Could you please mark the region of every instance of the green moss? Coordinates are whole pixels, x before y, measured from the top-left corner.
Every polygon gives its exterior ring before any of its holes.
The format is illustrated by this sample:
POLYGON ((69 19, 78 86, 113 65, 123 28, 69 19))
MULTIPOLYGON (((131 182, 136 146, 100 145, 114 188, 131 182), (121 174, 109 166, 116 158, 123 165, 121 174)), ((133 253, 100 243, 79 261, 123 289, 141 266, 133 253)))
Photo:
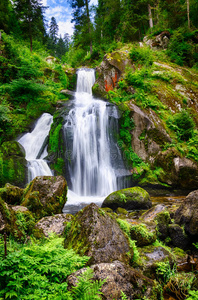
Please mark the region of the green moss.
POLYGON ((131 238, 137 241, 137 246, 145 246, 151 244, 156 241, 156 236, 155 232, 151 232, 147 229, 146 225, 142 224, 137 225, 131 226, 130 232, 131 238))

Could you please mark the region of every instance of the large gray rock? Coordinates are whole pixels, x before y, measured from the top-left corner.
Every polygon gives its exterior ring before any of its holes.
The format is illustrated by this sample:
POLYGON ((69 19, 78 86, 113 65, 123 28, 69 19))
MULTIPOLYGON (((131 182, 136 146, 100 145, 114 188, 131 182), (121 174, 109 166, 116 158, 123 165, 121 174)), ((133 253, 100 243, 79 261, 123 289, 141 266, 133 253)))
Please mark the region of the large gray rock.
POLYGON ((43 217, 34 227, 44 234, 45 237, 48 237, 50 233, 54 233, 58 235, 59 235, 63 234, 66 224, 71 221, 72 217, 71 215, 65 214, 57 214, 53 216, 43 217))
POLYGON ((188 195, 184 201, 180 206, 175 213, 175 222, 181 226, 183 225, 186 233, 194 237, 198 237, 198 190, 196 190, 188 194, 188 195))
MULTIPOLYGON (((111 263, 103 263, 92 265, 90 269, 93 269, 93 280, 96 281, 101 280, 105 280, 105 281, 101 289, 102 294, 103 292, 102 299, 105 300, 112 300, 114 299, 119 300, 123 299, 121 294, 121 290, 127 297, 127 299, 141 299, 145 298, 154 300, 161 299, 160 296, 161 294, 159 286, 152 280, 146 277, 134 269, 130 267, 119 261, 115 261, 111 263)), ((78 281, 77 277, 85 272, 86 268, 84 268, 70 275, 67 279, 69 287, 70 288, 77 285, 78 281)))
POLYGON ((115 210, 119 207, 124 208, 128 210, 147 209, 151 207, 152 205, 149 194, 143 189, 139 187, 133 187, 131 188, 123 189, 112 193, 106 198, 105 199, 102 205, 102 207, 108 207, 114 210, 115 210))
POLYGON ((24 194, 23 199, 22 205, 27 207, 28 209, 34 213, 37 219, 41 219, 42 217, 51 215, 61 213, 67 199, 66 197, 67 193, 67 182, 63 176, 38 176, 32 180, 26 189, 24 194))
POLYGON ((151 39, 149 39, 146 35, 143 40, 144 43, 152 48, 157 49, 166 49, 168 46, 170 38, 170 34, 171 35, 169 31, 164 31, 162 32, 158 35, 151 39))
POLYGON ((133 255, 132 250, 130 250, 128 238, 124 234, 115 220, 111 218, 108 214, 103 211, 96 205, 93 203, 84 208, 83 210, 77 213, 72 221, 70 230, 65 238, 64 247, 70 249, 74 249, 78 253, 82 255, 86 255, 90 257, 89 264, 104 262, 110 262, 116 260, 124 261, 128 262, 131 256, 133 255), (126 254, 131 251, 130 255, 126 254))

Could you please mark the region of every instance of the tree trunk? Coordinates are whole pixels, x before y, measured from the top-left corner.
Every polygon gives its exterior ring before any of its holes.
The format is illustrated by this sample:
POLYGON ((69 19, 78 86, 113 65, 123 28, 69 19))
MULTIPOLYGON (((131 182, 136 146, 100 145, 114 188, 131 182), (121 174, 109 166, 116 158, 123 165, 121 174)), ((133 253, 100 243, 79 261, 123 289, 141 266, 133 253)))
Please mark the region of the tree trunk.
POLYGON ((148 8, 149 18, 149 24, 150 28, 153 28, 153 22, 152 15, 151 8, 150 4, 148 4, 148 8))
POLYGON ((187 0, 187 12, 188 24, 188 28, 190 28, 190 16, 189 15, 190 11, 190 7, 189 0, 187 0))
POLYGON ((90 54, 92 54, 92 42, 91 31, 91 27, 90 20, 89 11, 88 0, 85 0, 86 8, 87 17, 88 27, 89 34, 90 44, 90 54))

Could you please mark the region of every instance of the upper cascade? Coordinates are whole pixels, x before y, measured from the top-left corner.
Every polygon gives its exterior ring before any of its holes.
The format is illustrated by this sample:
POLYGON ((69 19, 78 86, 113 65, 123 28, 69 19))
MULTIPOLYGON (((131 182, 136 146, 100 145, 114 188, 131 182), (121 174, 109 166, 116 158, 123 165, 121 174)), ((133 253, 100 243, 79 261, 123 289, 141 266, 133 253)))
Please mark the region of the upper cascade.
POLYGON ((92 87, 95 81, 95 73, 94 69, 79 69, 77 72, 77 93, 87 93, 91 95, 92 95, 92 87))

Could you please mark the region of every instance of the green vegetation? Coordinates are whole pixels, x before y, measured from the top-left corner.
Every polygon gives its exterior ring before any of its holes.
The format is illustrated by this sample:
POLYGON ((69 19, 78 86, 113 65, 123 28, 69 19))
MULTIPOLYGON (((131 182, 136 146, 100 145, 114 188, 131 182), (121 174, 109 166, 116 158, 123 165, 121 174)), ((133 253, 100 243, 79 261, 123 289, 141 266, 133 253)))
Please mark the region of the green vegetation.
POLYGON ((67 250, 62 247, 63 239, 55 236, 43 241, 32 240, 28 245, 20 245, 10 239, 8 242, 8 256, 3 261, 3 240, 0 241, 0 254, 1 258, 0 267, 0 298, 19 299, 71 299, 99 299, 100 291, 103 282, 95 282, 91 281, 93 271, 89 269, 78 278, 78 285, 69 291, 67 289, 68 285, 66 281, 67 276, 79 269, 83 267, 89 258, 87 257, 81 257, 72 250, 67 250))

